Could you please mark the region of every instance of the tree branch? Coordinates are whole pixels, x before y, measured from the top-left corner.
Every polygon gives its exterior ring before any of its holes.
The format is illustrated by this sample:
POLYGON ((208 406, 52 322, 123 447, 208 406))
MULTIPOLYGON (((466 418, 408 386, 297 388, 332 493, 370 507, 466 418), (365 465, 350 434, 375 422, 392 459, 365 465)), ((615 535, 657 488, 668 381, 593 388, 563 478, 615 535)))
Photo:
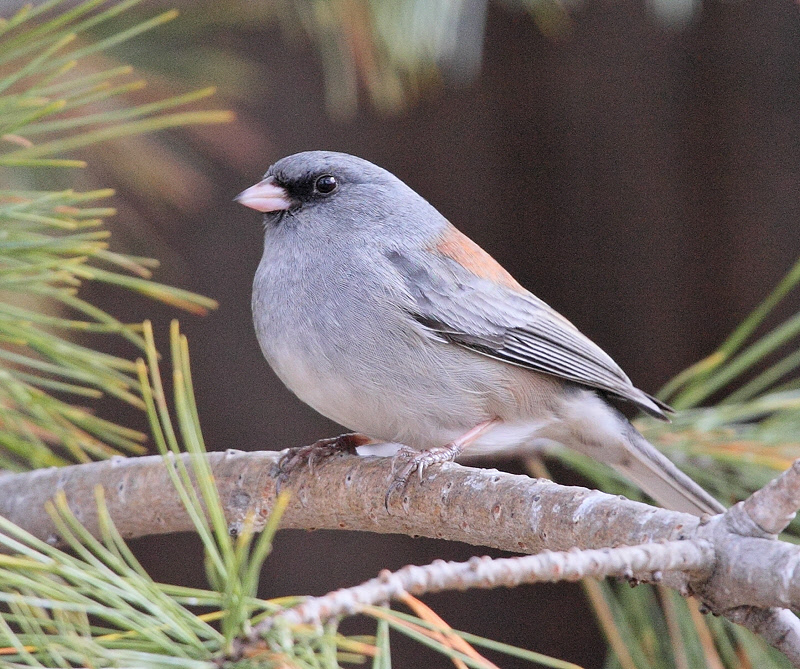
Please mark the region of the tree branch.
MULTIPOLYGON (((640 546, 630 550, 649 557, 640 569, 622 549, 591 556, 580 573, 614 574, 639 580, 657 580, 686 594, 696 594, 710 610, 726 616, 761 634, 800 667, 800 624, 793 614, 780 608, 800 608, 800 547, 777 540, 777 535, 791 519, 800 501, 800 467, 798 463, 755 495, 720 516, 702 518, 661 509, 598 492, 486 469, 473 469, 450 463, 427 470, 423 481, 412 480, 404 494, 391 497, 388 510, 383 501, 393 477, 391 458, 338 455, 319 462, 312 473, 307 467, 295 469, 285 486, 293 491, 293 498, 282 519, 281 528, 343 529, 428 536, 493 547, 514 552, 535 553, 670 542, 659 548, 640 546)), ((195 530, 173 487, 161 456, 102 462, 0 477, 0 513, 36 536, 55 544, 60 541, 43 505, 62 489, 73 513, 96 536, 98 532, 94 486, 103 485, 109 514, 124 537, 195 530)), ((277 463, 282 453, 230 451, 208 455, 231 531, 239 531, 252 513, 256 517, 256 530, 267 519, 275 499, 277 463)), ((583 558, 568 556, 560 558, 564 570, 583 558)), ((183 455, 189 465, 193 456, 183 455)))
MULTIPOLYGON (((672 512, 584 488, 559 486, 548 480, 447 463, 427 471, 422 484, 414 478, 403 495, 392 496, 388 512, 384 505, 384 496, 393 478, 390 458, 345 456, 327 457, 311 471, 299 467, 284 486, 293 492, 293 499, 283 517, 281 528, 344 529, 443 538, 520 553, 602 547, 679 539, 693 534, 703 521, 692 515, 672 512)), ((59 490, 63 490, 72 511, 93 535, 98 535, 94 486, 103 485, 109 513, 124 538, 195 530, 174 489, 160 455, 136 458, 115 458, 109 461, 0 476, 0 514, 42 539, 55 543, 59 540, 43 505, 59 490)), ((276 494, 276 474, 281 452, 210 452, 208 456, 232 532, 239 531, 250 511, 256 514, 256 530, 270 513, 276 494)))
POLYGON ((310 597, 301 604, 262 621, 251 631, 254 637, 270 628, 275 618, 279 617, 291 624, 320 624, 339 615, 359 613, 365 607, 400 598, 406 593, 418 596, 434 592, 480 588, 513 587, 528 583, 574 581, 589 577, 602 578, 613 576, 632 579, 635 574, 648 574, 651 580, 660 580, 659 574, 668 570, 690 571, 696 569, 702 570, 713 558, 713 545, 703 541, 676 541, 614 548, 561 552, 547 552, 515 558, 475 557, 466 562, 447 562, 439 560, 424 566, 407 566, 395 572, 384 570, 375 578, 353 587, 341 589, 320 597, 310 597))

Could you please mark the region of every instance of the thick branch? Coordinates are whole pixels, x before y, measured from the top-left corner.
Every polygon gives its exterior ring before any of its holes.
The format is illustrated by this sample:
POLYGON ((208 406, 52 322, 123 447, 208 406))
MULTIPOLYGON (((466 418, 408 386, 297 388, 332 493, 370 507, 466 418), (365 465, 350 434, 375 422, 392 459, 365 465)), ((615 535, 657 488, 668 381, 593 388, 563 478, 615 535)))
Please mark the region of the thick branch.
MULTIPOLYGON (((702 521, 694 516, 667 511, 596 491, 557 485, 548 480, 450 464, 428 470, 423 482, 412 481, 405 496, 393 497, 388 513, 383 501, 392 477, 390 458, 337 456, 319 463, 313 474, 301 467, 284 486, 295 494, 280 524, 285 528, 322 529, 345 529, 443 538, 515 552, 534 553, 547 549, 594 548, 677 539, 694 534, 702 521)), ((195 530, 172 486, 160 455, 41 470, 0 477, 0 514, 42 539, 55 543, 59 540, 43 505, 62 489, 73 512, 92 534, 97 535, 97 517, 94 487, 102 484, 110 514, 124 538, 195 530)), ((281 453, 227 451, 208 455, 231 527, 238 530, 250 510, 263 520, 269 515, 276 495, 275 468, 281 453)))

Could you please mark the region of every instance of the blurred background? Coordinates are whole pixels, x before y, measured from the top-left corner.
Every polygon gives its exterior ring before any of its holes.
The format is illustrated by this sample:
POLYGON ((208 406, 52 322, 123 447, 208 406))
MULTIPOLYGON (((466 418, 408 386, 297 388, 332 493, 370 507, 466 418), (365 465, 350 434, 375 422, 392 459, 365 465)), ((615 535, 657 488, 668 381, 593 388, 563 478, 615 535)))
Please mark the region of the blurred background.
MULTIPOLYGON (((119 214, 110 222, 118 248, 162 259, 157 278, 216 298, 221 307, 206 318, 180 317, 192 349, 195 384, 208 448, 283 449, 341 432, 286 391, 262 359, 252 328, 249 290, 263 248, 260 217, 232 201, 280 157, 307 149, 344 150, 375 162, 402 178, 500 261, 520 282, 565 315, 613 356, 638 386, 653 393, 672 376, 711 351, 784 275, 800 250, 800 7, 789 0, 702 2, 695 0, 486 1, 478 0, 319 1, 147 0, 135 11, 138 16, 178 6, 183 16, 111 52, 146 75, 151 85, 137 99, 212 85, 219 89, 214 105, 236 110, 236 122, 114 142, 84 152, 94 171, 83 176, 88 187, 114 186, 119 214)), ((603 666, 605 647, 578 586, 562 585, 431 596, 426 599, 452 626, 592 667, 603 666)), ((284 531, 265 569, 261 595, 319 594, 373 577, 380 569, 485 553, 483 549, 429 540, 350 533, 284 531)), ((202 548, 195 536, 140 540, 134 546, 155 579, 202 584, 202 548)), ((123 320, 154 318, 163 344, 172 310, 111 292, 90 296, 123 320)), ((449 666, 445 660, 398 639, 396 666, 449 666)), ((577 478, 554 465, 560 481, 574 483, 577 478)), ((521 463, 503 462, 499 467, 521 472, 521 463)), ((774 316, 777 320, 798 307, 796 301, 774 316)))

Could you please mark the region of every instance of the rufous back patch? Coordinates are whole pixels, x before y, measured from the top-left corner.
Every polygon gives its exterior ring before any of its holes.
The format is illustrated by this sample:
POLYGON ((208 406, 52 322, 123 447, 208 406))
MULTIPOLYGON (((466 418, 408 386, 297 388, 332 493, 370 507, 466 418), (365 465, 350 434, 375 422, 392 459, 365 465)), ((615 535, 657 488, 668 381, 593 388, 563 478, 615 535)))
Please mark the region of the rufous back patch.
POLYGON ((524 288, 489 254, 473 241, 450 224, 432 250, 452 259, 477 276, 502 285, 518 292, 526 292, 524 288))

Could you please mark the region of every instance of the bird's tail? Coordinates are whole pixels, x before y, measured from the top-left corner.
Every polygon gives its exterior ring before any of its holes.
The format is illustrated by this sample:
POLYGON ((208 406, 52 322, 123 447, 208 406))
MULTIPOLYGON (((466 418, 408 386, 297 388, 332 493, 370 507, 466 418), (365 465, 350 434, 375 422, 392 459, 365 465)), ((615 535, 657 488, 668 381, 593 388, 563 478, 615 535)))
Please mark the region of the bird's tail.
POLYGON ((698 515, 706 513, 715 514, 725 512, 725 507, 698 484, 683 472, 649 442, 626 420, 627 428, 625 436, 630 445, 630 451, 634 458, 611 464, 623 474, 634 482, 658 503, 666 508, 698 515))
POLYGON ((628 478, 661 505, 669 509, 699 515, 707 513, 716 514, 724 511, 725 507, 683 472, 641 435, 623 415, 589 390, 575 395, 564 406, 560 421, 552 427, 552 436, 563 444, 613 467, 628 478))

